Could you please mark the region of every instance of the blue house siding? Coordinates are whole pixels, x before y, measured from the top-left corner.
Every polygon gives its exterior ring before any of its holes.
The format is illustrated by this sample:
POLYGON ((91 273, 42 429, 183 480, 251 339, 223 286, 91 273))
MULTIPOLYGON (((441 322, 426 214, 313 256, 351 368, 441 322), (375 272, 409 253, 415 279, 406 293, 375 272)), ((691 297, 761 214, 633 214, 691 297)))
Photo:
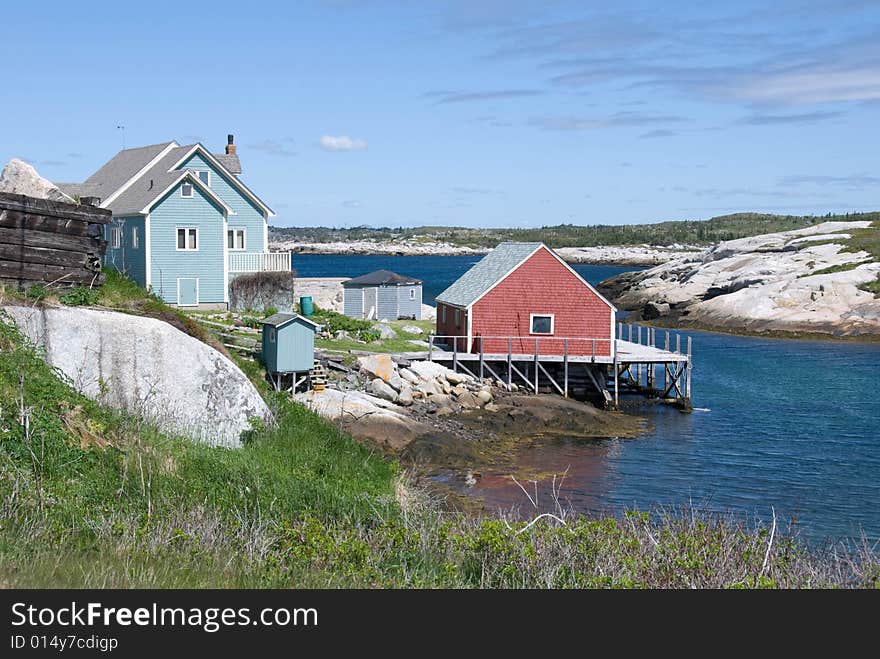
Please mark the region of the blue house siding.
MULTIPOLYGON (((151 259, 150 264, 152 289, 166 302, 173 304, 178 303, 178 279, 198 278, 198 303, 203 304, 223 303, 225 299, 224 264, 225 255, 224 246, 226 240, 223 211, 197 187, 193 185, 193 198, 181 197, 179 183, 150 211, 151 259), (177 251, 177 228, 194 227, 198 229, 198 251, 177 251)), ((184 282, 186 290, 190 282, 184 282)))
POLYGON ((264 229, 266 221, 260 209, 249 199, 232 186, 228 176, 220 173, 217 169, 205 160, 200 154, 196 153, 181 165, 180 169, 211 170, 210 183, 211 190, 234 210, 235 214, 228 217, 229 229, 244 228, 246 232, 246 252, 264 252, 269 251, 264 239, 264 229))
POLYGON ((139 216, 113 218, 111 223, 105 226, 105 237, 108 242, 103 264, 126 275, 142 287, 146 287, 144 218, 139 216), (113 229, 121 230, 121 244, 119 248, 112 248, 111 233, 113 229), (138 233, 136 242, 134 238, 134 232, 138 233))
POLYGON ((303 372, 312 369, 314 365, 314 346, 315 328, 301 319, 296 319, 279 328, 267 325, 263 325, 262 344, 262 354, 263 360, 269 372, 303 372))
POLYGON ((421 319, 422 285, 415 285, 413 286, 397 286, 398 298, 398 317, 403 318, 413 318, 417 320, 421 319))
POLYGON ((396 320, 398 317, 398 307, 397 286, 379 286, 377 296, 377 319, 381 320, 385 319, 390 320, 396 320))
POLYGON ((361 288, 343 288, 344 295, 343 308, 344 315, 351 318, 363 319, 363 293, 361 288))

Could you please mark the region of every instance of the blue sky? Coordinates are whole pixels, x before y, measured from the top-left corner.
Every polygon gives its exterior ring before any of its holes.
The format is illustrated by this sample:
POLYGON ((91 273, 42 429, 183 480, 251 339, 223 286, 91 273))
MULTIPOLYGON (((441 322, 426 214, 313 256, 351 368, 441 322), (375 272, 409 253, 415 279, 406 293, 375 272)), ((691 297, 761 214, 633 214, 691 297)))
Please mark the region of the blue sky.
POLYGON ((119 150, 123 141, 131 147, 174 139, 184 144, 197 140, 219 152, 228 133, 235 133, 246 181, 278 212, 278 225, 383 226, 417 225, 524 226, 637 222, 701 218, 741 210, 804 214, 880 209, 880 3, 852 1, 676 2, 367 1, 194 3, 48 2, 4 5, 0 44, 4 72, 0 95, 0 159, 25 158, 50 180, 81 181, 119 150))

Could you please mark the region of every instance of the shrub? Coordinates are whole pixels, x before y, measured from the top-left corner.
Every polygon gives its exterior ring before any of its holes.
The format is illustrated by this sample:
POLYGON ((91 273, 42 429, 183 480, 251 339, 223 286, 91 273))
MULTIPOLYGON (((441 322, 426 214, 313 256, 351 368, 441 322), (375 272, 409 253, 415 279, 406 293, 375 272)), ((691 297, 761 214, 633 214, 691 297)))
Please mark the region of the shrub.
POLYGON ((43 299, 48 295, 48 291, 43 284, 34 284, 27 289, 26 293, 26 297, 31 300, 39 301, 43 299))
POLYGON ((92 289, 80 285, 70 290, 59 298, 62 303, 69 306, 86 306, 96 304, 100 296, 100 289, 92 289))

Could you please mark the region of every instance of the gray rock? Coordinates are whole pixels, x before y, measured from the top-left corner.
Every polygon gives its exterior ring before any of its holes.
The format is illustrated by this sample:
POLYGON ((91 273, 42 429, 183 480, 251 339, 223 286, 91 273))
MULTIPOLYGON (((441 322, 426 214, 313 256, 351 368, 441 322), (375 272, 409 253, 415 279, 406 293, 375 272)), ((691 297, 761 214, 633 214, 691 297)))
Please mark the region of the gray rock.
POLYGON ((406 325, 401 328, 403 332, 415 335, 419 335, 423 334, 423 330, 419 327, 414 325, 406 325))
POLYGON ((413 404, 414 397, 413 395, 414 393, 411 387, 404 385, 399 393, 396 401, 398 405, 405 406, 409 406, 413 404))
POLYGON ((397 333, 389 325, 382 323, 377 324, 372 327, 379 332, 380 339, 386 340, 389 339, 393 339, 398 337, 397 333))
POLYGON ((375 354, 374 355, 360 356, 358 360, 360 371, 369 377, 382 379, 398 392, 405 381, 400 376, 396 365, 388 354, 375 354))
POLYGON ((450 370, 445 374, 447 380, 450 384, 457 385, 471 380, 473 379, 464 374, 450 370))
POLYGON ((372 393, 378 397, 393 402, 397 402, 398 394, 390 385, 380 378, 378 377, 371 381, 370 388, 372 393))
POLYGON ((500 410, 499 406, 494 403, 489 402, 485 405, 483 409, 487 411, 492 413, 497 412, 500 410))
POLYGON ((444 394, 450 394, 452 390, 452 388, 448 382, 444 380, 439 383, 441 389, 444 394))
POLYGON ((353 337, 345 330, 338 330, 334 336, 335 340, 352 340, 353 337))
POLYGON ((19 159, 13 158, 7 164, 0 175, 0 192, 5 192, 25 195, 38 198, 68 203, 76 203, 74 199, 63 192, 53 183, 40 176, 34 167, 19 159))
POLYGON ((473 393, 466 391, 463 393, 456 396, 456 402, 466 408, 473 409, 478 408, 482 405, 480 401, 473 393))
POLYGON ((451 393, 456 396, 460 396, 469 393, 469 391, 466 386, 461 385, 457 385, 453 387, 451 393))
POLYGON ((419 385, 421 381, 419 377, 414 372, 407 368, 399 370, 399 375, 405 380, 410 383, 414 385, 419 385))
POLYGON ((436 395, 442 393, 441 389, 435 381, 426 381, 421 383, 417 385, 417 391, 420 391, 427 396, 430 395, 436 395))
POLYGON ((650 301, 644 305, 642 312, 642 317, 646 320, 650 320, 659 318, 668 315, 670 310, 670 304, 662 302, 650 301))
POLYGON ((209 346, 160 320, 109 311, 84 308, 39 308, 12 306, 6 308, 22 332, 45 350, 46 360, 69 377, 74 387, 86 396, 150 420, 164 430, 212 445, 239 447, 241 433, 251 428, 249 418, 271 421, 271 413, 260 395, 245 375, 227 358, 209 346))
POLYGON ((428 396, 428 401, 433 404, 439 407, 449 406, 453 403, 452 397, 446 394, 433 394, 428 396))
POLYGON ((445 407, 440 407, 436 410, 435 414, 438 416, 446 416, 451 415, 456 413, 452 408, 443 406, 445 407))
POLYGON ((491 402, 493 398, 492 394, 486 389, 481 389, 480 391, 476 392, 476 396, 483 405, 487 404, 491 402))

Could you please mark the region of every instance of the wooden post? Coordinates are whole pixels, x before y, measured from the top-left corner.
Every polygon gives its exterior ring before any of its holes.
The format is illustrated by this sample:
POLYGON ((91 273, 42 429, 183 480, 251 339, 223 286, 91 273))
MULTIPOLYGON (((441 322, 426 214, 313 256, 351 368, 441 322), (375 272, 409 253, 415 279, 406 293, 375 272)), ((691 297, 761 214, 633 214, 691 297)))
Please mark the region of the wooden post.
POLYGON ((512 390, 511 389, 512 381, 512 339, 508 337, 508 351, 507 355, 508 377, 508 391, 512 390))
POLYGON ((681 354, 681 338, 680 334, 676 334, 676 352, 677 354, 681 354))
POLYGON ((639 324, 639 326, 637 326, 637 342, 640 346, 641 345, 642 335, 642 328, 639 324))
POLYGON ((619 374, 617 357, 615 354, 613 366, 614 370, 614 401, 615 407, 618 407, 619 401, 618 390, 618 386, 619 374))
POLYGON ((691 337, 687 336, 687 355, 688 359, 687 364, 687 372, 685 384, 686 390, 685 394, 689 404, 690 404, 691 394, 691 390, 692 356, 692 346, 691 337))
POLYGON ((428 357, 429 361, 433 361, 433 351, 434 337, 433 332, 429 337, 429 350, 428 357))
POLYGON ((482 342, 482 337, 480 340, 479 367, 479 375, 481 382, 484 378, 484 356, 482 342))
POLYGON ((457 372, 458 358, 458 337, 454 338, 453 361, 453 370, 457 372))
POLYGON ((628 341, 632 343, 633 333, 633 328, 632 324, 628 324, 628 341))
POLYGON ((534 383, 535 393, 538 394, 539 376, 538 365, 539 361, 538 344, 539 339, 536 336, 534 343, 534 383))
POLYGON ((568 341, 567 337, 564 341, 564 397, 568 398, 568 388, 569 372, 568 349, 568 341))

